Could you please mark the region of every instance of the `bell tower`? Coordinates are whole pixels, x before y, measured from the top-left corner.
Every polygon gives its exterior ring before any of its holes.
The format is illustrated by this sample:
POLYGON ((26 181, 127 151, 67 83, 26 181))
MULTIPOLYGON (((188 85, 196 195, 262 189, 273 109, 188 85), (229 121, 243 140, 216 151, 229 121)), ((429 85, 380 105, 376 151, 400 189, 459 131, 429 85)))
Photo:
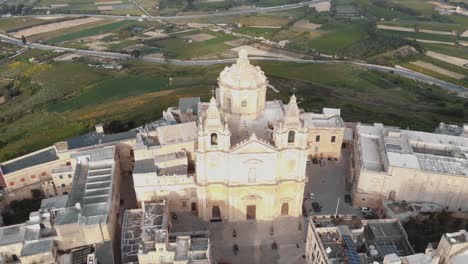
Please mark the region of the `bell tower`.
POLYGON ((273 135, 275 144, 279 149, 290 148, 307 148, 307 143, 308 131, 300 117, 300 111, 297 102, 296 96, 293 94, 290 99, 290 101, 285 108, 285 114, 283 118, 274 129, 274 133, 273 135))
POLYGON ((230 138, 231 134, 228 128, 227 124, 224 120, 220 112, 215 98, 212 97, 205 115, 204 116, 200 115, 199 119, 198 134, 198 149, 203 152, 212 151, 225 151, 229 150, 230 146, 230 138))

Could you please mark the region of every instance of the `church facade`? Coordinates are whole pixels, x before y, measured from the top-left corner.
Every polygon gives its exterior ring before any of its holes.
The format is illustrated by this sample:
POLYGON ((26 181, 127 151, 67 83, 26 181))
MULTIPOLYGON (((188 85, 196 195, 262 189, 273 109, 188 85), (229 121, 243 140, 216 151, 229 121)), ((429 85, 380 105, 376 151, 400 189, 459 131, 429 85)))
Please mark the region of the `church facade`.
POLYGON ((338 109, 324 109, 322 114, 305 113, 299 109, 296 96, 292 95, 287 106, 280 101, 266 101, 268 81, 265 75, 258 66, 251 65, 246 52, 242 50, 236 63, 222 71, 218 80, 219 88, 209 102, 192 101, 190 109, 182 105, 164 112, 163 117, 170 123, 151 128, 146 128, 138 133, 135 151, 135 168, 133 174, 136 193, 139 201, 166 199, 171 211, 193 211, 203 220, 217 221, 269 220, 282 216, 300 216, 302 212, 307 160, 312 157, 331 158, 339 158, 344 131, 344 126, 338 109), (197 117, 187 119, 187 115, 197 117))

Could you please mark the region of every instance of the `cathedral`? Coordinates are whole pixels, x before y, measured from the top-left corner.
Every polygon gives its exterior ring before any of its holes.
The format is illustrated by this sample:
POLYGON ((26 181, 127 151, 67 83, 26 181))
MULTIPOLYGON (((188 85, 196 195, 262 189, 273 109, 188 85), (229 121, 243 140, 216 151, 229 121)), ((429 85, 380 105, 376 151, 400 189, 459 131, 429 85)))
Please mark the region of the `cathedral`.
POLYGON ((246 51, 242 49, 235 64, 223 70, 218 79, 219 88, 208 103, 200 102, 199 98, 183 98, 179 103, 179 107, 170 108, 163 113, 163 120, 140 129, 135 144, 135 164, 133 174, 136 193, 138 201, 150 201, 167 200, 170 210, 174 212, 186 211, 192 212, 203 220, 218 221, 270 220, 282 216, 298 216, 302 214, 302 206, 306 176, 306 164, 311 157, 336 159, 340 158, 344 129, 344 124, 338 109, 324 108, 321 114, 307 113, 299 109, 296 96, 292 95, 287 106, 278 100, 266 101, 268 81, 263 71, 257 66, 251 65, 246 51))

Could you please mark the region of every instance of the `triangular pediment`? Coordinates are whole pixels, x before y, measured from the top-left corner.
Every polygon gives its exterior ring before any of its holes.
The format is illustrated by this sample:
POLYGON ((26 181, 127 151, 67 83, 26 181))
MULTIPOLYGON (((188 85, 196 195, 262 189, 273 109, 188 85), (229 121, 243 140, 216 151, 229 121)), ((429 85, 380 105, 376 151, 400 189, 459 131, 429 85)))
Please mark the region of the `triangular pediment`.
POLYGON ((272 146, 267 143, 257 140, 249 140, 245 142, 244 142, 239 145, 235 146, 231 151, 231 154, 238 154, 257 153, 275 153, 277 152, 276 148, 272 146))

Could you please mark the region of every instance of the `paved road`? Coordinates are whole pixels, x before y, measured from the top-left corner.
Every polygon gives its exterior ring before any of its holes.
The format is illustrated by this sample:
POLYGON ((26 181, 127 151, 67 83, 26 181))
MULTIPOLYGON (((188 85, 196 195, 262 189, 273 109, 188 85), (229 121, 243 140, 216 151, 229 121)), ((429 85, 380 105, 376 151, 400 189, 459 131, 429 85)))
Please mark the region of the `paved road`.
MULTIPOLYGON (((336 63, 345 64, 352 64, 360 66, 370 70, 377 70, 382 72, 393 73, 408 78, 430 84, 434 84, 447 90, 459 94, 468 95, 468 89, 465 87, 457 85, 406 69, 400 69, 378 65, 348 61, 324 60, 310 60, 291 58, 279 58, 257 57, 250 57, 251 60, 292 62, 299 63, 330 64, 336 63)), ((132 59, 131 55, 122 53, 86 50, 54 46, 34 43, 28 43, 26 46, 30 48, 46 50, 51 50, 74 53, 82 55, 104 57, 118 59, 132 59)), ((143 56, 138 59, 145 61, 154 63, 179 65, 182 66, 204 66, 220 64, 226 64, 236 62, 235 58, 230 59, 208 60, 173 60, 161 58, 156 58, 148 56, 143 56)), ((0 40, 6 42, 17 45, 22 46, 21 41, 3 34, 0 34, 0 40)))
POLYGON ((226 16, 248 14, 260 13, 293 9, 309 5, 310 4, 323 2, 327 2, 330 0, 314 0, 295 4, 267 7, 259 7, 243 10, 235 10, 219 12, 199 14, 184 15, 168 16, 130 16, 112 15, 90 14, 57 14, 41 15, 37 15, 15 16, 18 17, 55 17, 59 16, 66 17, 81 17, 85 16, 90 17, 96 17, 110 19, 141 20, 139 19, 152 20, 166 20, 189 19, 198 18, 213 17, 226 16))

